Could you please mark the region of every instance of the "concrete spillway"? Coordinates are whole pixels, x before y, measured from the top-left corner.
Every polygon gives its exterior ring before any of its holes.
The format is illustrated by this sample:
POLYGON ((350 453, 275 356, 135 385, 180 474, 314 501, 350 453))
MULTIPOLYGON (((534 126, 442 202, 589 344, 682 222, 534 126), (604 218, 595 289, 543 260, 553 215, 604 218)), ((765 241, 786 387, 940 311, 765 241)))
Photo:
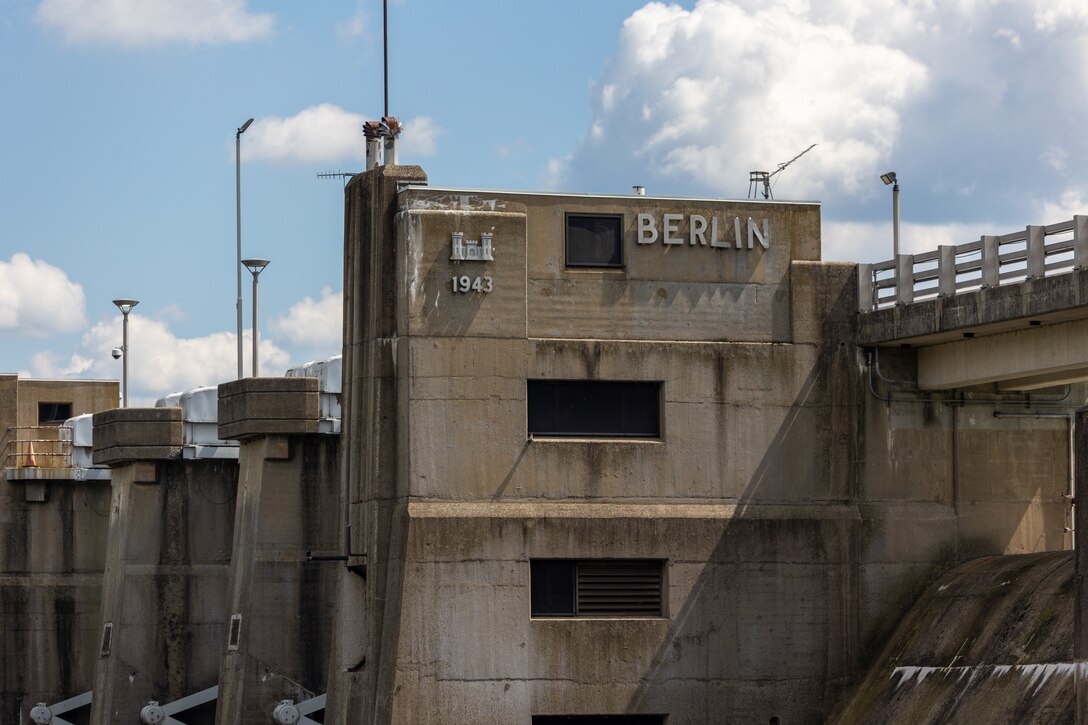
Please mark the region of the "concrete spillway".
POLYGON ((830 721, 840 723, 937 723, 960 722, 1015 723, 1072 723, 1074 719, 1073 642, 1074 588, 1073 552, 979 558, 955 568, 933 583, 903 620, 861 684, 842 705, 830 721))

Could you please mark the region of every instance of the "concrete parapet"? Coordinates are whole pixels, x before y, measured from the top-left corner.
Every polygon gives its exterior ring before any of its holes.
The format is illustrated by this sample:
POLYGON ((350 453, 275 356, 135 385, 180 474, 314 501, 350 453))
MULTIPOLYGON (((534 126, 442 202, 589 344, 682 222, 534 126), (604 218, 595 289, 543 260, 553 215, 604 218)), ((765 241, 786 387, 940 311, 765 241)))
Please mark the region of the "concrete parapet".
POLYGON ((320 407, 319 379, 306 377, 246 378, 219 385, 218 418, 220 439, 243 439, 256 436, 319 433, 320 407))
POLYGON ((1025 328, 1031 320, 1054 322, 1082 319, 1088 315, 1088 270, 1076 270, 1068 274, 1028 280, 1019 284, 987 288, 858 314, 858 343, 863 346, 899 343, 934 344, 960 338, 963 331, 969 329, 979 335, 1025 328))
POLYGON ((93 463, 98 464, 114 464, 144 460, 163 460, 177 457, 185 440, 181 408, 126 408, 96 413, 93 420, 93 463))

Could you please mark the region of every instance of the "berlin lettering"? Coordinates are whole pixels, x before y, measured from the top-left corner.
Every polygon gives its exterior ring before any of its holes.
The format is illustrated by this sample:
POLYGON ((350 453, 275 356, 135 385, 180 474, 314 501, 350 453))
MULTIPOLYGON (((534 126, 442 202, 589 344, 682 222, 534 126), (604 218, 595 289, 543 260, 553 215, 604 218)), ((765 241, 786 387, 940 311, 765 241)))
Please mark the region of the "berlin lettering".
POLYGON ((768 249, 770 243, 769 224, 767 219, 762 219, 762 226, 750 217, 745 225, 739 216, 720 224, 718 217, 707 218, 701 215, 663 214, 660 227, 654 214, 637 214, 637 240, 639 245, 654 244, 660 240, 663 245, 675 245, 706 246, 723 249, 745 249, 745 228, 746 230, 746 249, 753 249, 757 243, 763 249, 768 249), (687 222, 687 234, 682 234, 685 218, 687 222))

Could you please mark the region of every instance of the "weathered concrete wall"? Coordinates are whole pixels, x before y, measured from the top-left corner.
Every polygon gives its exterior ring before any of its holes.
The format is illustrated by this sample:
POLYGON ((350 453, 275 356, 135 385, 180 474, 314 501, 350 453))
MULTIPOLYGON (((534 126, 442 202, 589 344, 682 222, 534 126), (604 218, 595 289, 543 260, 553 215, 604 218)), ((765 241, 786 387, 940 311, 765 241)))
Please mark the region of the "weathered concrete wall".
POLYGON ((426 176, 419 167, 385 166, 353 178, 345 189, 344 337, 340 509, 341 515, 340 546, 350 558, 339 570, 335 634, 329 664, 329 693, 326 722, 378 721, 376 693, 391 694, 391 668, 381 666, 385 643, 395 643, 401 558, 398 552, 404 547, 405 491, 397 473, 397 387, 395 378, 397 301, 396 264, 392 242, 397 185, 400 181, 426 183, 426 176), (366 571, 365 579, 355 572, 366 571))
MULTIPOLYGON (((1075 509, 1076 530, 1081 533, 1076 536, 1074 559, 1074 573, 1075 603, 1073 622, 1073 652, 1075 664, 1074 679, 1076 722, 1080 725, 1088 724, 1088 537, 1083 534, 1088 531, 1088 507, 1082 504, 1075 509)), ((1081 502, 1088 501, 1088 410, 1083 409, 1077 412, 1075 419, 1075 458, 1076 496, 1081 502)))
POLYGON ((55 703, 91 689, 97 657, 100 622, 101 575, 104 567, 110 502, 110 482, 51 481, 47 502, 26 502, 22 482, 0 481, 0 723, 27 723, 29 711, 37 702, 55 703))
POLYGON ((437 712, 446 723, 524 722, 530 714, 663 712, 676 722, 768 722, 777 715, 784 722, 818 722, 849 673, 852 634, 849 630, 854 597, 849 561, 856 525, 851 507, 686 505, 455 503, 423 502, 410 504, 410 531, 407 551, 391 723, 433 722, 437 712), (666 611, 662 618, 534 619, 529 616, 529 560, 534 558, 585 557, 587 552, 596 557, 643 557, 668 559, 666 611))
POLYGON ((399 221, 397 276, 404 305, 398 309, 400 334, 514 338, 534 337, 714 341, 788 342, 791 338, 789 283, 792 261, 819 260, 819 206, 811 204, 715 202, 629 197, 557 197, 553 195, 450 192, 421 190, 405 192, 399 221), (565 214, 624 214, 625 264, 621 270, 565 267, 565 214), (692 214, 730 222, 720 233, 733 235, 733 219, 768 221, 768 248, 715 248, 690 241, 690 219, 692 214), (483 230, 495 234, 495 260, 485 266, 450 261, 450 237, 456 230, 475 240, 483 230), (653 214, 660 228, 666 212, 678 215, 676 236, 682 244, 639 244, 636 219, 639 213, 653 214), (494 279, 494 289, 485 295, 453 295, 450 280, 453 274, 487 274, 494 279))
MULTIPOLYGON (((666 712, 687 721, 821 721, 840 691, 874 658, 892 625, 933 576, 971 557, 1063 547, 1069 481, 1069 435, 1065 419, 995 417, 995 411, 1021 412, 1023 399, 980 390, 968 404, 922 399, 915 386, 872 387, 856 337, 854 267, 819 263, 818 207, 413 190, 392 199, 396 170, 367 174, 349 186, 345 290, 345 456, 342 501, 349 506, 351 560, 366 565, 367 581, 342 574, 336 631, 349 634, 332 662, 329 721, 385 722, 520 720, 532 714, 666 712), (667 611, 662 618, 535 620, 528 616, 528 571, 531 558, 642 557, 667 560, 667 611), (526 379, 660 381, 664 434, 657 440, 540 439, 527 436, 526 385, 526 379), (639 245, 636 214, 768 217, 768 248, 714 249, 697 244, 639 245), (624 268, 587 270, 564 266, 564 214, 593 212, 624 215, 624 268), (450 262, 450 237, 493 234, 493 262, 450 262), (450 287, 453 275, 487 276, 491 292, 460 295, 450 287)), ((916 365, 913 351, 885 367, 916 365)))
POLYGON ((343 586, 337 632, 360 620, 371 640, 332 664, 344 671, 330 694, 329 721, 387 722, 521 720, 533 713, 666 711, 691 717, 724 707, 728 716, 816 720, 849 676, 857 639, 849 612, 857 600, 851 554, 859 531, 856 511, 847 504, 856 486, 852 454, 860 382, 850 364, 854 276, 850 265, 791 265, 791 259, 818 259, 818 208, 786 205, 763 207, 773 231, 769 249, 663 248, 625 246, 625 270, 564 270, 563 212, 626 212, 628 238, 634 233, 632 207, 660 215, 673 203, 688 213, 738 214, 734 206, 653 200, 460 196, 439 191, 405 191, 397 220, 396 275, 377 277, 387 266, 393 217, 358 225, 355 210, 381 183, 372 173, 349 195, 348 262, 361 250, 370 255, 365 282, 346 278, 369 303, 346 301, 348 355, 366 353, 367 378, 346 358, 345 430, 348 453, 345 493, 363 515, 350 518, 367 565, 367 581, 353 594, 343 586), (635 556, 668 559, 668 617, 640 620, 532 621, 527 614, 529 558, 635 556), (665 435, 657 441, 530 441, 526 433, 525 382, 528 378, 650 380, 663 382, 665 435), (470 264, 450 265, 451 232, 473 237, 485 229, 496 235, 492 293, 457 297, 449 289, 451 274, 485 274, 470 264), (742 662, 715 657, 724 640, 765 631, 766 636, 741 637, 742 662), (768 691, 764 680, 781 666, 795 686, 768 691), (790 282, 797 275, 799 300, 824 307, 818 314, 790 299, 790 282), (568 650, 585 641, 583 656, 568 650))
POLYGON ((38 424, 39 403, 71 403, 73 416, 108 410, 117 406, 119 397, 119 385, 118 381, 94 380, 55 380, 21 379, 17 381, 18 395, 17 422, 10 425, 29 426, 38 424))
MULTIPOLYGON (((109 513, 110 489, 108 482, 72 480, 72 469, 22 469, 0 477, 0 722, 26 722, 30 709, 38 702, 54 703, 91 690, 98 644, 102 571, 104 567, 109 513), (38 488, 36 495, 28 495, 28 485, 38 488), (42 481, 34 481, 32 474, 41 474, 42 481)), ((117 406, 118 386, 117 381, 49 381, 20 379, 15 375, 0 375, 0 438, 16 426, 37 426, 39 402, 71 402, 73 415, 98 411, 117 406)), ((58 453, 57 443, 38 444, 38 454, 58 453)), ((39 466, 57 466, 62 460, 39 455, 39 466)), ((44 433, 29 437, 46 438, 44 433)))
POLYGON ((900 622, 878 661, 870 668, 866 678, 830 721, 837 723, 900 723, 912 725, 957 722, 1046 724, 1074 722, 1073 642, 1074 589, 1072 551, 1041 554, 983 558, 966 563, 933 582, 923 596, 900 622))
POLYGON ((216 721, 221 725, 270 721, 272 710, 284 698, 299 702, 325 692, 335 601, 336 562, 307 560, 307 554, 332 557, 340 553, 339 503, 339 436, 260 436, 241 442, 238 493, 228 596, 229 613, 241 617, 237 647, 228 646, 223 656, 216 721))
MULTIPOLYGON (((419 170, 385 169, 360 176, 348 188, 345 260, 345 452, 342 489, 349 562, 366 568, 366 582, 342 569, 327 722, 519 721, 533 714, 663 712, 688 720, 820 722, 840 693, 875 656, 896 618, 934 576, 970 557, 1063 548, 1071 443, 1065 419, 996 417, 1024 410, 1024 398, 987 390, 925 401, 916 384, 871 383, 857 336, 855 268, 819 262, 819 207, 669 199, 478 193, 418 187, 394 194, 399 174, 410 180, 419 170), (666 561, 667 612, 661 617, 609 619, 533 619, 527 610, 531 558, 647 557, 666 561), (527 380, 646 380, 662 384, 662 435, 656 440, 540 439, 527 432, 527 380), (622 268, 586 269, 566 266, 565 219, 568 213, 618 214, 622 219, 622 268), (767 219, 769 245, 711 246, 695 242, 694 218, 767 219), (492 261, 450 260, 450 240, 459 231, 466 240, 492 235, 492 261), (657 241, 644 245, 642 214, 657 218, 657 241), (479 292, 457 291, 459 275, 481 280, 479 292), (673 244, 663 244, 665 214, 678 223, 673 244)), ((913 350, 885 366, 917 369, 913 350)))
MULTIPOLYGON (((958 563, 985 556, 1069 549, 1071 467, 1069 421, 1062 408, 1035 407, 1039 417, 994 417, 998 415, 1023 416, 1027 410, 1018 397, 981 389, 962 396, 927 396, 908 386, 888 384, 873 376, 873 391, 867 392, 860 444, 858 505, 863 524, 859 557, 861 646, 867 658, 875 654, 901 616, 933 578, 958 563)), ((881 353, 882 374, 893 379, 911 379, 914 350, 881 353)), ((1075 387, 1062 402, 1071 405, 1084 400, 1084 390, 1075 387)), ((1063 396, 1060 392, 1039 397, 1052 401, 1063 396)))
MULTIPOLYGON (((95 723, 129 723, 137 721, 141 707, 150 699, 165 703, 217 684, 221 656, 226 642, 227 578, 233 531, 237 467, 234 461, 196 460, 155 461, 112 464, 112 499, 106 565, 102 588, 102 626, 112 626, 110 653, 97 659, 91 717, 95 723)), ((212 722, 210 716, 184 718, 188 725, 212 722)))

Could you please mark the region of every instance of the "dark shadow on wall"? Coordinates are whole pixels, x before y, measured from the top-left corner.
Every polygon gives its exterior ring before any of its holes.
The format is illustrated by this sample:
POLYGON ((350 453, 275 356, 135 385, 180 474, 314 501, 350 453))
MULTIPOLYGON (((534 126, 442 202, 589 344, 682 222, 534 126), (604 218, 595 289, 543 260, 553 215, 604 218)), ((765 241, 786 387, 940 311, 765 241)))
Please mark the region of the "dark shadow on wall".
POLYGON ((858 435, 853 412, 859 391, 848 346, 826 344, 740 497, 734 517, 722 521, 718 542, 679 610, 672 615, 669 631, 626 710, 630 712, 664 712, 680 691, 701 702, 691 712, 706 712, 707 722, 768 722, 776 716, 783 722, 818 722, 850 672, 856 644, 856 550, 859 526, 855 512, 841 501, 855 487, 852 481, 832 481, 832 477, 853 475, 843 461, 852 459, 858 435), (782 497, 782 481, 805 469, 820 481, 824 500, 790 501, 782 497), (690 665, 692 647, 705 648, 706 670, 697 672, 690 665), (816 410, 826 421, 816 427, 817 442, 810 441, 814 426, 802 420, 816 410), (811 461, 797 461, 797 451, 815 451, 811 461), (844 444, 850 451, 833 451, 844 444))
MULTIPOLYGON (((1060 519, 1033 508, 1033 500, 1064 487, 1021 466, 1030 450, 1062 450, 1063 442, 1046 425, 1017 427, 993 418, 993 407, 972 406, 977 418, 953 428, 950 409, 941 403, 927 412, 916 402, 888 403, 871 396, 850 332, 827 324, 817 359, 738 500, 735 516, 723 521, 716 545, 669 621, 669 628, 627 707, 627 712, 666 712, 670 703, 687 701, 710 722, 823 722, 838 699, 876 657, 895 625, 933 578, 966 559, 1002 553, 1020 535, 1025 517, 1037 516, 1044 527, 1060 519), (926 457, 947 471, 935 484, 926 457), (805 476, 819 483, 805 486, 806 494, 789 498, 805 476), (704 649, 706 666, 693 666, 693 650, 704 649)), ((698 566, 703 563, 670 561, 670 565, 698 566)))

